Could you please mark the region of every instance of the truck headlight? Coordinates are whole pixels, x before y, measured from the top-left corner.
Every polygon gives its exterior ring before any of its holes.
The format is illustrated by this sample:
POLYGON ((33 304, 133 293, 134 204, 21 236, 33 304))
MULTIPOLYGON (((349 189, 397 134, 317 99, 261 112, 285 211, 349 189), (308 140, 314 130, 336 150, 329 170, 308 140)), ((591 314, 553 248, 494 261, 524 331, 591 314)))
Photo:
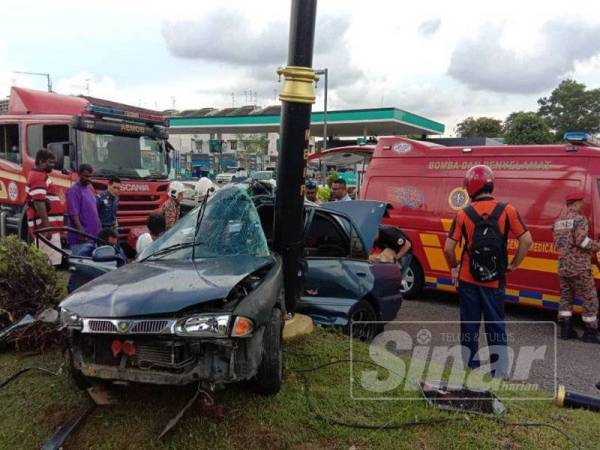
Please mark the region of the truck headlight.
POLYGON ((64 308, 60 308, 60 321, 61 327, 81 330, 83 326, 83 321, 81 317, 77 314, 64 308))
POLYGON ((197 315, 179 320, 175 325, 175 333, 178 335, 200 337, 227 337, 228 335, 229 324, 231 319, 230 315, 197 315))

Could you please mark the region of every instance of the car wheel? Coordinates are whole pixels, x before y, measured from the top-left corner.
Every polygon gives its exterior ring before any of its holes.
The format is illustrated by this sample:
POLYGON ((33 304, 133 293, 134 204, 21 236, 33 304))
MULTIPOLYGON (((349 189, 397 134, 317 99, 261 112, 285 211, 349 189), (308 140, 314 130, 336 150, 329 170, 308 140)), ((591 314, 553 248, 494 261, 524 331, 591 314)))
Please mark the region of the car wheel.
POLYGON ((424 278, 423 271, 418 261, 413 257, 406 274, 402 281, 401 293, 402 293, 404 298, 409 299, 413 299, 420 295, 424 286, 424 278))
POLYGON ((283 373, 282 325, 283 323, 282 311, 278 308, 273 308, 269 322, 266 326, 263 338, 263 350, 262 359, 256 375, 253 381, 252 386, 254 391, 263 395, 273 395, 279 392, 282 383, 283 373))
POLYGON ((352 337, 368 343, 373 340, 377 334, 381 332, 383 328, 382 324, 378 322, 377 314, 374 308, 367 300, 363 299, 358 302, 351 310, 350 320, 346 330, 347 335, 352 331, 352 337), (359 323, 361 322, 372 322, 370 323, 359 323))

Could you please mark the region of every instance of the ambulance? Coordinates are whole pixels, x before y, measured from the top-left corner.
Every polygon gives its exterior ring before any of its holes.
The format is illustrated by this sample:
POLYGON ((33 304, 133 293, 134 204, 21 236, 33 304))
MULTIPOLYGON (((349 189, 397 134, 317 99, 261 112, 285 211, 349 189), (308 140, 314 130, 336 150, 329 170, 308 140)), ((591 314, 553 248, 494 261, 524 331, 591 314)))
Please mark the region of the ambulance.
MULTIPOLYGON (((590 237, 600 238, 600 144, 587 133, 566 133, 566 143, 557 145, 450 147, 398 137, 382 137, 375 147, 360 192, 361 199, 386 201, 393 206, 388 223, 398 226, 410 236, 414 251, 414 258, 404 284, 406 298, 417 297, 425 287, 446 291, 456 291, 442 250, 455 213, 469 204, 469 198, 463 186, 464 173, 473 165, 484 164, 493 169, 496 179, 494 194, 497 199, 514 205, 532 234, 535 243, 517 272, 508 274, 506 296, 508 302, 556 310, 559 304, 559 282, 557 272, 557 250, 553 244, 552 225, 565 206, 565 195, 576 190, 586 191, 584 213, 590 220, 590 237)), ((509 236, 508 247, 509 255, 514 255, 517 247, 515 236, 509 236)), ((594 266, 594 278, 600 287, 600 272, 594 266)), ((457 248, 458 257, 462 250, 457 248)))

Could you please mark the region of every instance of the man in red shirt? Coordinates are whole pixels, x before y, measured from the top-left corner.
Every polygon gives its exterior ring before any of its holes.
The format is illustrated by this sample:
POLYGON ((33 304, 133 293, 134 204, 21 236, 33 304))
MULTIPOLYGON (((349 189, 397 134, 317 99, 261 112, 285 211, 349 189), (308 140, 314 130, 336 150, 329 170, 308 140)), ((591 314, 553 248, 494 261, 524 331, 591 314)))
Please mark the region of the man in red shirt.
MULTIPOLYGON (((32 239, 35 239, 35 230, 48 227, 59 227, 63 226, 64 220, 64 209, 61 202, 56 188, 51 181, 48 174, 52 172, 56 162, 54 154, 45 149, 40 149, 36 154, 34 169, 28 174, 27 185, 28 203, 27 216, 29 233, 32 239)), ((38 241, 38 247, 47 254, 53 264, 60 264, 61 260, 60 255, 40 241, 38 241)), ((54 246, 61 247, 59 233, 48 233, 44 236, 51 241, 54 246)))
POLYGON ((478 342, 481 317, 483 315, 487 342, 490 349, 490 356, 493 376, 508 378, 507 334, 504 315, 505 285, 505 273, 515 271, 523 260, 532 244, 532 237, 513 205, 497 202, 492 195, 494 187, 494 174, 488 166, 478 165, 468 170, 465 177, 464 184, 472 203, 458 213, 452 224, 444 249, 447 260, 452 269, 453 277, 458 279, 461 327, 461 342, 463 349, 463 359, 469 368, 479 368, 478 342), (512 261, 508 262, 507 247, 507 240, 509 233, 516 237, 518 244, 517 252, 512 261), (461 261, 457 260, 455 250, 458 244, 464 238, 466 242, 461 261), (495 241, 487 242, 484 250, 480 243, 495 236, 495 241), (495 254, 490 249, 498 249, 495 254))

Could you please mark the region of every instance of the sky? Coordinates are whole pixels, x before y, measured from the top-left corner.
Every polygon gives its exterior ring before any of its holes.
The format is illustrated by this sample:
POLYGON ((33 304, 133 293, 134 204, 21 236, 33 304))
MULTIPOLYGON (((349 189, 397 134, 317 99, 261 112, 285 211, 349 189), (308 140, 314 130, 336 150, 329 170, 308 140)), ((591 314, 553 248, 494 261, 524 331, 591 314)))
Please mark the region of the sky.
MULTIPOLYGON (((394 106, 445 123, 447 135, 453 135, 456 124, 468 116, 491 116, 502 120, 513 111, 536 111, 538 98, 548 96, 563 78, 572 78, 592 88, 600 88, 600 2, 574 0, 552 3, 527 0, 505 0, 501 2, 422 0, 415 2, 391 0, 318 0, 314 67, 329 69, 328 110, 394 106)), ((8 95, 12 85, 45 90, 47 81, 42 77, 18 74, 14 71, 49 72, 56 92, 67 94, 85 94, 155 109, 187 109, 276 104, 280 85, 276 73, 277 66, 286 64, 290 9, 290 0, 248 0, 156 1, 152 0, 54 1, 5 0, 0 18, 0 98, 8 95)), ((315 111, 323 110, 323 81, 317 84, 315 111)))

